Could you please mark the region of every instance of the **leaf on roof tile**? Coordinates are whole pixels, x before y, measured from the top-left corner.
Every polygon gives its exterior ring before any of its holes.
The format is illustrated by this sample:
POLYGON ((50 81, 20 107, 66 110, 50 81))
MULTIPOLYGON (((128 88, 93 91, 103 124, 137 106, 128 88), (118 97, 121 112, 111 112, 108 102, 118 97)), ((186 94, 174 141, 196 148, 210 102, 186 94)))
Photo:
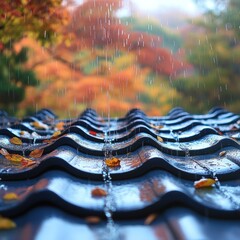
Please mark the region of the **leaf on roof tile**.
POLYGON ((57 124, 56 122, 55 129, 59 131, 65 130, 64 129, 65 123, 63 122, 58 122, 57 124))
POLYGON ((51 139, 55 139, 59 137, 61 135, 61 131, 55 131, 51 137, 51 139))
POLYGON ((23 144, 21 139, 20 139, 17 137, 12 137, 9 141, 13 144, 18 145, 22 145, 23 144))
POLYGON ((212 187, 212 185, 216 183, 217 180, 216 179, 208 178, 204 178, 202 179, 201 179, 197 181, 194 182, 194 186, 197 190, 199 188, 212 187))
POLYGON ((157 140, 160 142, 163 142, 163 139, 159 136, 157 136, 157 140))
POLYGON ((19 164, 23 166, 21 167, 28 167, 35 164, 36 162, 32 160, 22 156, 18 154, 9 154, 5 155, 5 158, 11 162, 15 164, 19 164))
POLYGON ((92 189, 91 193, 92 197, 103 197, 107 196, 107 193, 104 189, 97 187, 93 189, 92 189))
POLYGON ((109 167, 119 167, 120 165, 120 160, 119 159, 115 157, 110 157, 112 158, 107 158, 105 161, 106 165, 109 167))
POLYGON ((98 224, 101 220, 101 218, 97 216, 89 216, 85 218, 85 221, 90 224, 98 224))
POLYGON ((14 200, 18 200, 19 198, 19 197, 16 193, 12 192, 9 192, 3 195, 3 200, 8 201, 14 200))
POLYGON ((31 152, 29 155, 31 157, 36 158, 40 158, 42 156, 44 149, 35 149, 32 151, 31 152))
POLYGON ((3 148, 0 149, 0 155, 1 153, 4 157, 5 156, 9 154, 7 150, 3 148))
POLYGON ((94 136, 98 135, 97 134, 95 131, 91 130, 89 130, 89 134, 93 135, 94 136))
POLYGON ((220 158, 221 157, 225 156, 227 152, 225 151, 221 151, 219 154, 220 158))
POLYGON ((149 215, 148 215, 144 222, 145 225, 150 225, 154 220, 155 222, 156 217, 157 219, 158 214, 154 213, 153 213, 149 215))
POLYGON ((15 228, 16 226, 15 222, 14 222, 8 218, 7 218, 0 216, 0 230, 5 230, 15 228))
POLYGON ((49 128, 47 125, 36 121, 34 122, 32 122, 31 125, 32 126, 36 129, 41 130, 48 130, 49 128))
POLYGON ((163 128, 165 126, 161 125, 158 125, 150 124, 151 127, 157 130, 159 130, 163 128))

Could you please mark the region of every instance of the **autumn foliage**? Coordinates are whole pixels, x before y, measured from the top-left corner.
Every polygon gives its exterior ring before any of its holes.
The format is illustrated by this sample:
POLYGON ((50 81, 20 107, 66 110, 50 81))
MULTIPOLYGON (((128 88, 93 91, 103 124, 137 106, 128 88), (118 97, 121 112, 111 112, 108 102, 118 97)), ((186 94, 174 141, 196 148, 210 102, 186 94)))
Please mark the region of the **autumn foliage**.
POLYGON ((20 49, 24 46, 29 46, 29 61, 24 65, 28 68, 33 69, 37 75, 41 79, 39 87, 27 87, 25 100, 21 104, 19 113, 23 115, 26 111, 32 111, 44 107, 54 109, 59 116, 75 116, 88 107, 95 108, 101 115, 123 115, 130 109, 134 107, 140 108, 149 114, 163 114, 172 107, 172 99, 177 97, 176 91, 170 87, 168 78, 176 76, 188 66, 180 58, 161 46, 162 41, 159 36, 141 32, 134 32, 127 25, 122 23, 120 18, 116 14, 117 10, 121 8, 123 3, 119 0, 86 0, 69 12, 69 23, 60 30, 65 37, 61 44, 53 46, 42 47, 28 37, 15 45, 16 49, 20 49))

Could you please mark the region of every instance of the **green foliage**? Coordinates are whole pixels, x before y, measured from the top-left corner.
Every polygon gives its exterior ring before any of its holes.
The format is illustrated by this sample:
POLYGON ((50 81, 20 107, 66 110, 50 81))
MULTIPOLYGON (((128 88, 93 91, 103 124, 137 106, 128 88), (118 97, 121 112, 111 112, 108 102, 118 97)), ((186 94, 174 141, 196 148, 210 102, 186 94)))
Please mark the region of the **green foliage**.
POLYGON ((121 22, 126 25, 129 26, 132 31, 143 32, 154 35, 159 36, 162 40, 162 42, 161 47, 168 48, 175 52, 180 48, 182 47, 182 41, 181 37, 167 29, 163 28, 159 23, 152 20, 144 21, 139 19, 135 17, 124 17, 126 18, 121 18, 121 22))
POLYGON ((182 78, 174 82, 174 85, 178 91, 182 93, 182 100, 181 104, 187 109, 194 112, 201 110, 206 111, 213 106, 218 105, 225 107, 233 111, 239 111, 240 97, 239 99, 240 83, 240 36, 238 27, 240 20, 240 1, 233 0, 228 2, 227 8, 221 12, 207 12, 204 17, 195 21, 195 26, 194 33, 189 33, 186 39, 186 48, 189 54, 188 59, 195 69, 194 75, 186 78, 182 78))
POLYGON ((21 52, 17 53, 13 50, 9 49, 5 49, 4 52, 0 52, 0 108, 4 108, 10 112, 16 110, 17 103, 23 100, 26 86, 37 86, 37 80, 34 73, 32 71, 24 69, 22 65, 27 61, 27 49, 22 47, 21 52))

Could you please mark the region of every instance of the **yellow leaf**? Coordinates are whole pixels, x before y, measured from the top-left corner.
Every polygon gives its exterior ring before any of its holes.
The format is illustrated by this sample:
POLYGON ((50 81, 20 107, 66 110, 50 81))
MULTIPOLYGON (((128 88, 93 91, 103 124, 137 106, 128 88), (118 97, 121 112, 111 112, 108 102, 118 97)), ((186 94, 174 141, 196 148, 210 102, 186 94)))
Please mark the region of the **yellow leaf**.
POLYGON ((12 192, 8 192, 10 193, 6 193, 3 197, 3 199, 7 201, 14 200, 18 200, 19 198, 19 197, 16 193, 12 192))
POLYGON ((157 136, 157 140, 160 142, 163 142, 163 139, 159 136, 157 136))
POLYGON ((14 222, 11 220, 7 218, 1 217, 0 215, 0 230, 5 230, 15 228, 16 226, 15 222, 14 222))
POLYGON ((21 139, 17 138, 18 137, 14 137, 10 139, 10 142, 13 144, 18 145, 22 145, 23 144, 21 139))
POLYGON ((36 149, 32 151, 29 155, 31 157, 36 158, 40 158, 42 156, 44 149, 36 149))
POLYGON ((112 158, 107 158, 105 161, 106 165, 109 167, 116 167, 120 166, 120 160, 119 159, 115 157, 110 157, 112 158))
POLYGON ((5 158, 10 161, 13 162, 17 163, 21 163, 21 162, 24 157, 18 154, 9 154, 5 155, 5 158))
POLYGON ((144 223, 145 225, 149 225, 156 219, 158 215, 155 213, 153 213, 149 215, 148 216, 145 220, 144 223))
POLYGON ((61 131, 57 131, 55 132, 54 132, 51 138, 51 139, 55 139, 56 138, 60 135, 61 135, 61 131))
POLYGON ((201 179, 197 181, 194 182, 194 186, 197 190, 199 188, 210 187, 214 184, 215 184, 217 180, 216 179, 208 178, 204 178, 202 179, 201 179))
POLYGON ((107 196, 107 192, 103 189, 97 187, 91 191, 91 195, 94 197, 102 197, 107 196))

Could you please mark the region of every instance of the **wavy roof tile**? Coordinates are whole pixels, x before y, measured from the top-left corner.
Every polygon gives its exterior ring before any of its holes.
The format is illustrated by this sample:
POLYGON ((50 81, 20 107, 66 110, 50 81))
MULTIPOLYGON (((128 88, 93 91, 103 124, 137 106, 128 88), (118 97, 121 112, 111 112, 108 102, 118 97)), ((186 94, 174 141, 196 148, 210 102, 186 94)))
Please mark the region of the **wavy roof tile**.
POLYGON ((240 116, 221 108, 215 108, 203 115, 192 115, 179 108, 174 108, 167 116, 150 117, 138 109, 132 109, 122 118, 107 119, 100 117, 93 109, 86 109, 77 119, 59 120, 55 114, 45 108, 34 115, 20 120, 10 117, 4 112, 0 110, 0 179, 0 215, 14 219, 17 225, 15 229, 3 231, 1 235, 8 239, 44 239, 51 233, 51 239, 63 239, 63 235, 70 239, 79 239, 79 231, 83 239, 212 239, 222 237, 226 239, 238 239, 240 234, 240 116), (217 181, 212 187, 195 189, 194 182, 203 178, 210 178, 217 181), (95 188, 104 189, 107 195, 100 197, 92 196, 95 188), (106 162, 114 157, 117 162, 116 167, 109 167, 106 162), (6 194, 10 194, 10 199, 6 199, 6 194))

